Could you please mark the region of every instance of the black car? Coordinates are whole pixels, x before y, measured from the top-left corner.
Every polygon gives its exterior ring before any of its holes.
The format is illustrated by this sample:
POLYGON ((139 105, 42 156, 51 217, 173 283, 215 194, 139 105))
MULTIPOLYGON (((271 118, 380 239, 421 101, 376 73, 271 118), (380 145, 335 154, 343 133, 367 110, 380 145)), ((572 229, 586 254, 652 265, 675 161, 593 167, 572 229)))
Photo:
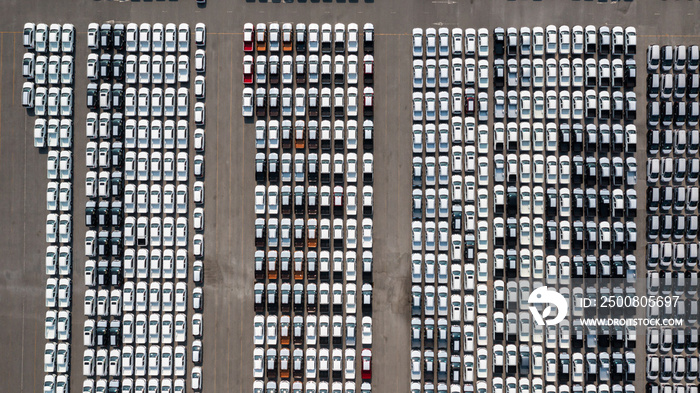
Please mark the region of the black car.
POLYGON ((628 59, 625 61, 624 78, 624 84, 626 88, 631 89, 636 87, 636 83, 637 71, 636 63, 634 59, 628 59))
POLYGON ((111 124, 112 137, 117 139, 121 138, 124 132, 124 128, 123 113, 112 113, 111 124))
POLYGON ((364 25, 363 32, 363 48, 365 53, 373 53, 374 49, 374 28, 372 24, 368 23, 364 25))
POLYGON ((562 124, 559 128, 559 139, 558 143, 559 147, 559 151, 563 153, 567 153, 570 149, 571 135, 570 129, 568 124, 562 124))
POLYGON ((110 214, 110 220, 113 227, 120 228, 123 222, 123 216, 122 201, 113 201, 111 205, 110 214))
POLYGON ((279 178, 279 161, 277 153, 271 152, 268 156, 268 172, 269 182, 273 183, 277 182, 279 178))
POLYGON ((110 154, 110 161, 111 165, 115 168, 121 168, 123 164, 124 158, 124 151, 122 147, 123 146, 121 142, 115 142, 111 145, 110 154))
POLYGON ((119 83, 113 85, 112 94, 112 103, 111 103, 113 108, 119 110, 123 109, 124 101, 124 94, 123 85, 119 83))
MULTIPOLYGON (((110 284, 114 287, 121 287, 123 280, 123 271, 122 266, 120 260, 112 260, 110 266, 109 277, 110 275, 110 284)), ((117 231, 112 233, 118 236, 113 236, 112 240, 113 242, 116 240, 121 241, 121 232, 117 231)), ((112 254, 121 256, 121 253, 117 254, 112 254)))
POLYGON ((558 378, 559 382, 564 384, 568 384, 570 377, 570 370, 571 366, 570 361, 570 357, 568 353, 561 353, 559 355, 558 374, 558 378))
POLYGON ((505 230, 506 244, 509 247, 514 247, 517 241, 517 226, 518 228, 516 217, 508 217, 505 230))
MULTIPOLYGON (((306 263, 307 271, 307 279, 313 281, 317 280, 317 260, 315 251, 309 251, 307 254, 307 265, 306 263)), ((316 301, 314 301, 313 310, 307 310, 307 312, 316 312, 316 301)), ((315 297, 316 291, 313 292, 315 297)), ((309 301, 307 298, 307 304, 309 301)), ((308 303, 306 307, 309 307, 308 303)), ((308 293, 307 296, 308 299, 308 293)))
POLYGON ((461 233, 463 225, 462 218, 462 210, 461 205, 453 205, 452 210, 452 221, 451 219, 452 229, 453 233, 461 233))
POLYGON ((100 38, 100 48, 106 50, 110 49, 112 42, 112 27, 110 23, 105 23, 101 25, 100 30, 99 40, 100 38))
POLYGON ((257 153, 255 161, 256 179, 257 182, 265 182, 267 165, 266 164, 265 153, 257 153))
POLYGON ((101 78, 106 79, 111 78, 112 70, 111 54, 102 54, 99 59, 99 74, 101 78))
POLYGON ((546 242, 545 244, 546 248, 553 249, 557 248, 557 222, 551 220, 546 223, 546 242))
POLYGON ((494 56, 504 56, 505 40, 505 33, 504 28, 498 27, 494 29, 493 38, 494 36, 494 56))
POLYGON ((112 74, 113 78, 119 81, 123 80, 124 76, 124 56, 121 54, 115 54, 112 59, 112 74))
POLYGON ((113 347, 121 345, 121 320, 115 319, 110 322, 109 333, 109 345, 113 347))
POLYGON ((89 83, 87 89, 87 94, 86 103, 88 108, 92 110, 96 109, 98 105, 98 88, 97 84, 93 83, 89 83))
POLYGON ((494 59, 494 86, 497 88, 503 88, 505 81, 504 59, 494 59))
POLYGON ((582 249, 584 240, 584 229, 582 221, 575 221, 572 226, 573 230, 572 231, 572 245, 574 249, 582 249))
POLYGON ((518 192, 516 186, 509 186, 507 190, 506 199, 506 212, 508 216, 515 216, 517 212, 518 206, 518 202, 517 200, 518 196, 518 192))
POLYGON ((85 225, 89 227, 93 228, 97 227, 97 220, 96 201, 87 201, 85 209, 85 225))
POLYGON ((255 246, 261 248, 259 247, 264 247, 266 240, 266 229, 265 220, 262 218, 257 218, 255 224, 255 246))
POLYGON ((584 209, 584 194, 582 188, 575 188, 572 193, 572 214, 575 216, 582 216, 584 209))
POLYGON ((373 124, 372 120, 365 120, 363 123, 363 149, 367 151, 373 149, 373 124))
POLYGON ((125 28, 123 24, 119 23, 114 25, 112 32, 112 39, 113 45, 115 49, 120 51, 124 49, 125 41, 125 28))
POLYGON ((598 215, 601 217, 606 218, 610 216, 610 208, 611 204, 610 191, 606 189, 602 189, 599 193, 599 204, 598 215))
POLYGON ((557 216, 557 190, 554 188, 547 188, 545 202, 546 208, 546 214, 549 216, 557 216))
POLYGON ((578 153, 583 150, 584 142, 584 133, 583 126, 576 122, 573 126, 571 134, 571 148, 573 152, 578 153))

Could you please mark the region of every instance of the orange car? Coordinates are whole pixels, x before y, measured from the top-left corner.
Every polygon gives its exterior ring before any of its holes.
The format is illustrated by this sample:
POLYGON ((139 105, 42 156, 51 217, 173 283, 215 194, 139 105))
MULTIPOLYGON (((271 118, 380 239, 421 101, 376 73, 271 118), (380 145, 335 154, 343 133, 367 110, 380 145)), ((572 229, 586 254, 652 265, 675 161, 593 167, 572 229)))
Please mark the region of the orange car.
POLYGON ((305 124, 303 120, 297 120, 295 123, 294 137, 295 139, 295 148, 300 149, 305 149, 305 124))
POLYGON ((256 50, 260 52, 266 51, 267 47, 267 38, 266 25, 263 23, 259 23, 256 27, 256 34, 255 32, 256 40, 256 50))
POLYGON ((280 318, 280 322, 279 326, 280 330, 280 341, 282 345, 290 345, 290 328, 291 320, 289 315, 282 315, 280 318))
POLYGON ((268 279, 271 280, 276 280, 278 275, 277 268, 277 251, 273 250, 269 251, 268 252, 267 263, 268 279))
POLYGON ((295 251, 294 256, 294 279, 297 280, 303 280, 304 278, 304 255, 302 251, 295 251))
POLYGON ((292 51, 293 45, 292 47, 293 41, 293 28, 291 23, 285 23, 282 27, 282 35, 283 51, 288 52, 292 51))
POLYGON ((282 348, 280 351, 280 377, 283 379, 288 379, 290 376, 290 350, 287 348, 282 348))
POLYGON ((307 225, 307 244, 309 248, 313 248, 317 247, 317 220, 315 219, 309 219, 307 225))

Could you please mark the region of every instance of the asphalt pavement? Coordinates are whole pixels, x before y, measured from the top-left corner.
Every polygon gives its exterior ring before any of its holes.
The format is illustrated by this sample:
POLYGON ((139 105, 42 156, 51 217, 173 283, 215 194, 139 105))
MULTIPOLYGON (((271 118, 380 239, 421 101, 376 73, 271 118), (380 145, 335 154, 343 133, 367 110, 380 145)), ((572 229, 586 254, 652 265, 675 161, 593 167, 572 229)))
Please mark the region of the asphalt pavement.
MULTIPOLYGON (((18 100, 23 79, 20 67, 22 55, 21 30, 24 22, 73 23, 78 30, 76 59, 75 110, 75 211, 84 206, 84 132, 87 49, 85 35, 88 23, 109 21, 206 23, 208 27, 207 52, 207 126, 206 229, 204 339, 204 387, 209 391, 249 392, 252 385, 253 270, 254 236, 254 145, 253 126, 244 122, 241 116, 242 27, 245 22, 316 22, 373 23, 376 31, 375 66, 375 173, 374 256, 375 260, 373 388, 380 392, 407 391, 409 386, 410 262, 410 104, 410 30, 414 27, 471 27, 571 25, 633 25, 638 29, 640 54, 649 43, 670 44, 695 44, 700 36, 700 25, 696 23, 700 3, 684 1, 512 1, 498 0, 487 2, 444 0, 373 1, 229 2, 212 0, 203 8, 191 0, 169 1, 129 1, 56 0, 49 3, 39 0, 10 0, 0 3, 0 183, 0 325, 6 338, 0 342, 0 353, 4 354, 0 376, 3 391, 40 391, 43 379, 42 365, 45 276, 43 272, 46 170, 46 154, 33 148, 31 131, 34 118, 26 115, 18 100)), ((82 255, 85 228, 78 219, 74 227, 75 255, 82 255)), ((73 296, 76 305, 81 304, 85 287, 81 275, 74 275, 73 296)), ((638 100, 645 96, 643 56, 638 54, 638 100)), ((645 130, 646 107, 639 104, 637 131, 645 130)), ((74 341, 72 364, 79 365, 83 345, 74 341)), ((82 319, 73 319, 73 337, 81 337, 82 319)), ((73 372, 72 391, 78 392, 83 381, 73 372)), ((639 241, 637 261, 643 261, 644 241, 639 241)), ((85 261, 76 258, 73 271, 80 272, 85 261)), ((644 147, 647 133, 639 131, 639 146, 644 147)), ((638 231, 645 234, 645 224, 638 219, 638 231)), ((643 168, 642 152, 639 148, 638 165, 643 168)), ((643 359, 642 347, 638 345, 637 359, 643 359)), ((639 184, 644 184, 644 173, 640 169, 639 184)), ((644 209, 644 200, 640 198, 640 214, 644 209)), ((641 262, 638 277, 645 273, 641 262)))

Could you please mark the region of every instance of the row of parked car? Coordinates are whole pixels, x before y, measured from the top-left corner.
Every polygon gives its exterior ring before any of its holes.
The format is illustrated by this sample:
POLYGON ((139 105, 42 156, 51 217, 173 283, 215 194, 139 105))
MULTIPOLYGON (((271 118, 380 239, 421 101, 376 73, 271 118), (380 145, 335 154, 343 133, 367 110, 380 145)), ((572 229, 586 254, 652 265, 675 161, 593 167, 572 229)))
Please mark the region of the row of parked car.
POLYGON ((694 353, 698 347, 698 327, 676 328, 667 327, 665 328, 659 328, 651 327, 647 329, 646 340, 646 349, 649 354, 674 354, 686 352, 690 354, 694 353))
MULTIPOLYGON (((506 220, 500 217, 493 218, 493 247, 500 247, 506 246, 513 247, 518 243, 522 246, 544 247, 548 249, 571 250, 587 249, 616 250, 622 249, 631 250, 637 249, 637 229, 634 221, 610 223, 604 220, 597 224, 593 221, 587 221, 584 228, 583 221, 574 221, 573 225, 568 221, 561 221, 549 220, 545 223, 541 217, 536 217, 531 221, 529 217, 522 215, 518 221, 515 217, 510 217, 506 220)), ((420 251, 420 239, 424 239, 425 251, 444 251, 451 250, 453 260, 459 260, 463 246, 466 253, 468 244, 473 240, 466 237, 463 242, 459 234, 453 234, 448 241, 448 224, 444 221, 440 221, 437 230, 434 222, 426 222, 424 235, 421 226, 413 224, 413 245, 414 251, 420 251)), ((476 250, 487 250, 490 244, 488 230, 488 222, 479 220, 476 224, 476 250)), ((474 235, 474 227, 468 224, 465 231, 474 235)), ((525 259, 529 262, 529 251, 523 250, 527 256, 526 259, 521 251, 521 260, 525 259)))
MULTIPOLYGON (((120 53, 112 55, 108 53, 101 54, 91 53, 88 57, 87 69, 86 73, 89 80, 96 83, 114 78, 117 83, 135 84, 140 83, 145 84, 152 83, 158 85, 164 84, 168 86, 178 83, 190 83, 190 62, 188 54, 174 55, 155 55, 151 56, 147 54, 125 56, 120 53)), ((205 56, 201 48, 195 55, 195 70, 201 73, 205 67, 205 56)), ((203 85, 204 75, 197 75, 194 80, 196 86, 203 85)))
MULTIPOLYGON (((283 52, 302 52, 330 54, 330 53, 343 54, 347 49, 347 53, 358 53, 360 44, 359 27, 356 23, 351 23, 346 26, 343 22, 333 25, 326 23, 320 26, 315 23, 308 24, 298 23, 294 25, 287 23, 282 24, 281 29, 279 23, 270 23, 269 27, 264 23, 259 23, 255 26, 251 23, 245 23, 243 31, 243 50, 247 53, 254 52, 263 53, 267 51, 271 53, 278 53, 281 48, 283 52)), ((373 53, 374 47, 374 26, 370 23, 365 23, 362 32, 362 45, 364 53, 373 53)))
POLYGON ((374 59, 372 54, 364 54, 361 64, 358 56, 353 54, 346 56, 339 54, 332 56, 326 53, 320 57, 316 55, 310 55, 307 60, 305 55, 300 54, 295 57, 284 55, 281 59, 276 55, 272 55, 268 58, 264 55, 259 55, 254 59, 252 55, 245 55, 243 62, 243 83, 247 85, 257 84, 263 86, 269 81, 272 87, 280 83, 280 75, 283 86, 292 85, 295 81, 297 85, 308 83, 315 84, 320 83, 324 86, 335 84, 341 87, 347 82, 347 86, 353 86, 358 84, 360 72, 362 73, 362 80, 365 85, 373 85, 374 71, 374 59))
MULTIPOLYGON (((310 116, 317 117, 320 109, 321 117, 325 119, 331 117, 331 107, 336 118, 346 116, 356 118, 359 112, 359 93, 357 88, 350 86, 347 90, 341 87, 336 87, 331 95, 331 88, 323 88, 319 96, 317 88, 310 88, 307 101, 305 88, 297 88, 293 97, 291 88, 284 88, 280 97, 278 88, 270 88, 269 95, 265 88, 258 87, 254 93, 252 88, 247 87, 243 89, 242 113, 244 117, 252 117, 255 110, 255 116, 262 117, 267 116, 269 107, 270 116, 278 116, 281 111, 283 117, 291 117, 294 108, 294 115, 302 118, 306 116, 307 108, 310 116)), ((374 109, 374 89, 370 86, 366 86, 363 91, 362 98, 362 112, 365 117, 373 117, 374 109)))
MULTIPOLYGON (((436 349, 432 345, 423 351, 432 357, 424 362, 424 367, 420 367, 420 348, 411 351, 411 372, 413 381, 420 381, 422 376, 430 382, 434 381, 432 374, 437 369, 437 382, 444 383, 459 384, 461 378, 465 384, 472 384, 477 381, 487 378, 490 370, 496 377, 495 382, 504 372, 510 375, 509 379, 516 376, 527 378, 531 371, 534 383, 544 377, 548 384, 558 384, 562 387, 568 387, 568 383, 616 382, 623 378, 634 382, 636 372, 634 352, 629 351, 624 354, 617 352, 611 355, 606 352, 585 354, 586 369, 584 373, 584 355, 580 353, 569 355, 567 351, 571 337, 568 325, 547 329, 546 349, 541 345, 544 333, 540 327, 538 344, 523 344, 518 347, 514 344, 493 344, 493 355, 488 356, 485 348, 474 349, 474 340, 486 340, 487 336, 481 337, 472 330, 465 330, 461 340, 462 333, 454 328, 450 333, 450 351, 446 349, 447 338, 438 339, 438 343, 444 344, 436 349), (557 331, 565 345, 562 352, 556 353, 557 331), (460 342, 464 341, 464 356, 459 355, 460 342), (489 357, 492 362, 492 367, 488 367, 489 357)), ((586 341, 595 344, 597 340, 595 328, 586 336, 586 341)), ((497 317, 503 329, 503 313, 499 312, 497 317)), ((414 325, 412 335, 420 335, 421 331, 414 325)), ((424 330, 425 334, 433 337, 436 333, 430 330, 424 330)), ((620 332, 624 342, 629 342, 625 338, 625 332, 620 332)), ((517 317, 511 312, 513 320, 513 324, 517 322, 517 317)), ((503 330, 499 333, 494 332, 494 336, 503 336, 503 330)), ((521 317, 525 318, 530 314, 521 312, 521 317)), ((604 340, 610 340, 612 336, 607 336, 604 340)), ((444 329, 446 325, 439 325, 444 329)))
MULTIPOLYGON (((682 100, 685 98, 692 100, 697 98, 700 87, 700 75, 696 73, 687 74, 683 73, 675 74, 655 74, 648 74, 647 95, 649 99, 654 99, 661 98, 661 100, 682 100)), ((693 102, 687 102, 688 106, 693 102)))
POLYGON ((74 56, 69 54, 44 56, 29 52, 24 54, 22 64, 22 70, 23 76, 29 80, 33 80, 36 85, 44 86, 48 84, 72 84, 74 76, 74 56))
MULTIPOLYGON (((290 314, 293 306, 294 314, 303 314, 306 309, 308 319, 319 308, 322 315, 328 317, 332 309, 335 323, 336 317, 341 318, 344 311, 346 315, 357 315, 357 284, 349 281, 345 285, 336 281, 332 285, 327 282, 323 282, 317 287, 316 283, 310 282, 305 285, 299 282, 295 283, 293 287, 290 283, 284 282, 279 285, 279 296, 277 283, 271 282, 265 287, 263 283, 255 283, 255 310, 257 315, 270 314, 276 314, 279 310, 281 314, 286 315, 290 314)), ((363 314, 371 314, 372 306, 372 297, 373 287, 371 283, 365 282, 361 287, 361 308, 363 314)), ((312 334, 316 331, 312 329, 308 333, 312 334)), ((295 269, 295 276, 300 271, 295 269)), ((268 315, 268 319, 272 316, 268 315)))
MULTIPOLYGON (((282 380, 280 384, 282 388, 290 383, 290 375, 294 377, 295 383, 301 385, 301 380, 305 377, 309 380, 315 380, 318 376, 322 379, 327 379, 331 372, 334 379, 339 380, 344 376, 346 380, 345 388, 354 391, 356 375, 356 349, 347 347, 344 352, 339 348, 335 348, 331 351, 327 348, 323 348, 318 351, 318 361, 316 348, 306 348, 306 352, 300 348, 295 348, 293 352, 286 348, 282 348, 279 352, 279 361, 277 350, 273 348, 268 349, 266 353, 262 347, 256 347, 254 351, 254 378, 263 378, 266 374, 269 379, 276 380, 278 374, 282 380)), ((370 349, 366 348, 361 351, 361 376, 363 384, 371 379, 371 366, 372 354, 370 349)), ((337 386, 342 386, 342 382, 336 381, 337 386)), ((307 389, 311 386, 307 380, 307 389)))
MULTIPOLYGON (((97 23, 89 23, 87 31, 87 45, 89 49, 107 51, 112 49, 116 51, 137 52, 145 53, 152 52, 158 53, 162 52, 173 53, 177 52, 186 53, 190 51, 190 29, 189 24, 185 23, 176 24, 172 23, 156 23, 152 25, 148 23, 137 24, 133 23, 124 24, 120 23, 111 24, 105 23, 101 25, 97 23)), ((206 26, 202 22, 195 25, 195 44, 199 47, 206 45, 206 26)))
POLYGON ((578 88, 623 88, 634 88, 636 84, 637 67, 635 59, 629 58, 624 61, 620 59, 602 59, 598 62, 592 58, 583 59, 579 58, 572 59, 564 58, 557 60, 553 58, 532 60, 511 58, 506 61, 500 58, 494 59, 492 68, 487 59, 476 60, 469 58, 453 57, 450 61, 446 58, 437 60, 431 59, 424 60, 420 59, 413 59, 413 89, 440 87, 439 89, 460 87, 488 89, 490 84, 489 72, 493 72, 493 84, 495 88, 511 90, 522 88, 527 92, 531 87, 535 92, 560 87, 562 93, 567 92, 569 87, 578 88))
MULTIPOLYGON (((152 345, 148 346, 144 345, 134 346, 128 345, 120 349, 114 348, 110 350, 104 349, 94 350, 89 348, 84 355, 83 375, 87 377, 95 376, 117 378, 124 377, 125 381, 131 377, 157 377, 161 374, 164 378, 161 382, 162 387, 172 387, 173 383, 172 377, 179 378, 185 377, 186 365, 186 347, 182 345, 152 345)), ((174 381, 184 389, 184 379, 174 381)), ((132 380, 129 384, 132 390, 135 387, 132 380)), ((144 378, 142 383, 146 383, 144 378)))
POLYGON ((684 130, 686 129, 666 129, 662 130, 656 129, 650 129, 647 134, 647 151, 650 156, 656 156, 659 152, 663 155, 670 155, 683 156, 685 153, 687 158, 692 160, 699 150, 700 144, 700 131, 696 129, 684 130))
POLYGON ((23 46, 29 51, 33 51, 37 53, 64 53, 71 54, 75 49, 75 37, 76 33, 75 26, 69 23, 63 24, 53 24, 49 25, 42 23, 37 24, 30 22, 26 22, 23 28, 23 46))
MULTIPOLYGON (((591 156, 587 156, 585 162, 582 156, 576 155, 572 159, 564 155, 559 157, 548 155, 546 160, 542 154, 509 154, 505 156, 497 153, 493 158, 494 166, 493 174, 489 169, 489 160, 484 156, 476 157, 476 149, 472 146, 462 147, 458 145, 452 147, 450 158, 445 154, 436 159, 431 156, 423 158, 414 156, 413 161, 413 188, 422 186, 422 170, 425 166, 426 180, 427 185, 448 185, 451 176, 453 192, 453 199, 461 198, 462 185, 466 184, 470 193, 474 193, 475 179, 482 186, 488 186, 489 176, 493 176, 497 183, 515 183, 519 178, 521 184, 580 185, 594 186, 597 182, 602 186, 621 186, 625 183, 629 186, 635 186, 637 173, 635 157, 628 157, 625 161, 620 157, 613 157, 612 161, 606 157, 602 157, 598 160, 591 156), (462 176, 463 171, 467 173, 463 183, 462 176)), ((414 152, 421 152, 420 134, 414 133, 414 152)), ((685 176, 685 170, 683 170, 681 181, 685 176)))
MULTIPOLYGON (((515 278, 518 274, 524 278, 533 278, 551 284, 569 285, 572 279, 583 278, 621 278, 633 283, 636 275, 636 258, 630 254, 624 258, 620 255, 609 256, 604 254, 597 258, 593 255, 575 256, 562 255, 558 257, 551 255, 544 256, 542 250, 521 250, 497 248, 493 253, 493 261, 489 264, 486 252, 480 252, 474 257, 466 255, 464 264, 458 259, 449 262, 446 254, 439 254, 436 259, 434 254, 422 255, 418 253, 412 254, 411 261, 412 283, 418 285, 422 283, 444 285, 449 285, 451 293, 456 294, 463 290, 467 293, 473 293, 477 285, 487 282, 489 268, 498 281, 502 284, 501 278, 515 278)), ((507 285, 494 285, 494 307, 504 308, 504 290, 508 291, 507 301, 514 305, 517 300, 517 292, 510 286, 517 286, 513 280, 507 285)), ((689 294, 694 294, 697 289, 697 273, 687 276, 689 294)), ((677 278, 680 289, 685 287, 685 278, 677 278)), ((486 304, 486 292, 481 300, 486 304)), ((420 309, 415 307, 414 312, 419 313, 420 309)), ((689 263, 697 263, 697 259, 689 263)))
MULTIPOLYGON (((519 95, 515 90, 509 91, 508 98, 501 89, 494 93, 493 119, 497 121, 518 119, 523 120, 561 120, 606 119, 632 121, 636 119, 637 104, 636 93, 629 91, 624 94, 616 90, 612 95, 604 90, 598 93, 591 89, 585 92, 577 91, 570 95, 568 91, 557 92, 551 89, 546 92, 536 91, 532 96, 529 91, 521 91, 519 95)), ((464 113, 468 117, 476 116, 480 123, 486 123, 490 118, 488 93, 481 92, 476 96, 473 88, 466 88, 463 95, 461 90, 452 89, 452 95, 445 91, 441 91, 437 95, 433 92, 413 92, 413 121, 418 123, 439 121, 448 121, 452 115, 460 116, 464 113)))
MULTIPOLYGON (((690 158, 680 157, 678 158, 665 157, 661 158, 647 158, 647 184, 652 185, 659 183, 673 183, 677 184, 685 182, 692 184, 696 182, 698 177, 698 158, 690 158)), ((690 199, 689 202, 693 203, 690 199)))
POLYGON ((268 186, 266 195, 265 186, 259 185, 255 189, 256 197, 256 215, 270 214, 275 216, 281 212, 284 215, 291 215, 293 206, 295 215, 303 217, 306 210, 311 217, 316 216, 319 212, 319 205, 323 223, 332 213, 341 217, 344 211, 347 216, 358 216, 358 204, 362 206, 361 212, 366 216, 371 216, 373 212, 373 187, 367 184, 361 188, 362 193, 358 195, 358 188, 350 184, 346 189, 339 185, 334 186, 331 194, 331 187, 327 185, 319 187, 311 185, 306 188, 302 185, 298 185, 293 188, 289 185, 284 185, 280 188, 275 185, 268 186))
POLYGON ((308 249, 305 254, 302 250, 297 250, 293 253, 289 250, 283 250, 279 252, 275 250, 270 250, 266 253, 262 250, 257 250, 255 254, 255 280, 261 282, 265 280, 277 280, 280 275, 282 280, 290 281, 293 272, 296 280, 303 280, 305 276, 308 281, 315 281, 329 282, 332 278, 340 281, 344 278, 346 282, 357 282, 358 263, 361 264, 361 278, 368 283, 372 283, 373 261, 373 254, 371 250, 362 250, 361 260, 358 261, 358 254, 352 250, 345 252, 338 250, 333 251, 325 249, 318 252, 313 249, 308 249))
MULTIPOLYGON (((632 384, 615 384, 611 385, 607 384, 582 384, 560 385, 558 390, 553 384, 543 384, 542 378, 535 378, 532 383, 526 378, 507 377, 505 383, 502 377, 497 377, 492 379, 492 384, 495 388, 496 392, 500 393, 521 386, 523 390, 537 389, 547 393, 556 393, 583 392, 585 387, 586 393, 624 393, 633 393, 636 387, 632 384)), ((418 382, 411 382, 411 393, 417 393, 421 392, 421 387, 425 392, 458 393, 461 391, 460 385, 456 384, 451 384, 448 389, 447 383, 441 382, 436 383, 430 382, 426 382, 422 385, 418 382)), ((487 382, 480 381, 475 384, 477 391, 482 391, 487 389, 487 382)), ((689 391, 696 393, 696 390, 689 390, 695 387, 688 386, 689 391)), ((667 385, 669 389, 668 392, 671 392, 671 387, 667 385)))
POLYGON ((279 154, 272 152, 266 157, 260 157, 259 163, 261 167, 256 172, 260 178, 264 177, 266 172, 272 182, 276 182, 281 178, 283 184, 294 182, 302 183, 308 178, 310 184, 318 181, 319 177, 323 185, 331 184, 331 178, 334 184, 342 186, 342 182, 356 184, 359 178, 366 183, 372 183, 373 179, 374 158, 372 153, 363 153, 362 162, 358 162, 358 154, 351 152, 346 154, 340 153, 334 153, 332 157, 330 153, 323 153, 319 155, 315 153, 306 154, 302 153, 281 153, 281 159, 279 154), (361 165, 362 178, 358 174, 361 165), (264 167, 267 160, 267 168, 264 167))
POLYGON ((652 44, 647 49, 647 69, 650 74, 660 71, 665 72, 673 71, 678 73, 686 70, 690 73, 694 73, 697 70, 700 63, 700 48, 697 44, 688 46, 684 45, 673 46, 669 45, 661 46, 657 44, 652 44))
MULTIPOLYGON (((565 123, 558 126, 553 122, 544 123, 540 122, 531 123, 527 122, 495 122, 491 130, 485 123, 477 125, 474 117, 463 117, 452 115, 449 122, 440 122, 437 126, 433 123, 412 125, 413 141, 413 154, 420 154, 424 152, 434 154, 437 150, 441 153, 450 152, 450 145, 462 145, 463 139, 466 145, 464 149, 467 159, 474 159, 473 151, 483 154, 489 153, 489 133, 493 133, 493 149, 498 153, 505 149, 509 152, 558 152, 566 153, 572 150, 576 153, 584 151, 592 154, 596 151, 619 153, 635 153, 637 145, 637 128, 632 124, 625 125, 615 124, 611 127, 606 124, 587 124, 585 128, 580 124, 574 124, 573 128, 565 123)), ((673 139, 675 135, 676 151, 684 150, 687 145, 690 151, 697 152, 698 142, 698 131, 666 130, 661 135, 658 130, 651 130, 649 134, 649 148, 658 152, 662 136, 664 150, 674 148, 673 139)))
MULTIPOLYGON (((530 57, 583 55, 590 56, 597 53, 601 56, 618 55, 634 56, 636 52, 636 29, 631 26, 624 28, 620 26, 609 27, 604 25, 597 29, 591 25, 584 27, 577 25, 571 28, 565 25, 559 26, 549 25, 544 28, 540 26, 534 27, 509 28, 496 27, 493 31, 493 55, 500 58, 505 54, 509 57, 530 57)), ((412 32, 413 57, 421 57, 425 54, 427 58, 459 56, 485 58, 489 57, 489 31, 485 28, 476 29, 470 28, 463 30, 459 28, 448 29, 443 27, 438 29, 432 28, 414 28, 412 32)))
POLYGON ((674 213, 680 213, 684 211, 692 214, 697 209, 698 201, 698 186, 692 186, 684 187, 682 186, 665 186, 661 187, 648 187, 647 192, 647 208, 650 213, 661 212, 670 212, 672 207, 674 213))
MULTIPOLYGON (((151 116, 155 118, 167 117, 171 118, 177 116, 181 118, 189 117, 189 89, 181 86, 177 91, 173 88, 155 88, 151 90, 145 86, 140 88, 130 87, 123 89, 121 84, 112 85, 104 83, 98 88, 97 84, 88 84, 88 95, 87 102, 89 110, 96 110, 98 106, 103 110, 107 111, 113 107, 130 118, 127 123, 135 117, 147 117, 151 116)), ((203 126, 205 121, 205 108, 203 102, 196 102, 194 106, 194 121, 196 125, 203 126)), ((196 98, 203 98, 203 89, 200 93, 196 98)), ((149 121, 142 118, 141 121, 149 121)))
MULTIPOLYGON (((291 149, 293 144, 296 149, 308 148, 314 150, 320 149, 324 152, 328 152, 334 147, 338 149, 345 148, 349 151, 357 151, 360 141, 364 150, 368 152, 373 149, 374 122, 370 119, 363 120, 361 130, 357 120, 352 119, 345 121, 341 119, 337 119, 332 122, 328 120, 309 120, 307 124, 304 120, 297 120, 293 123, 288 118, 281 121, 274 120, 259 120, 255 121, 255 143, 257 149, 270 149, 272 154, 273 150, 284 149, 291 149)), ((309 158, 318 154, 309 153, 309 158)))
MULTIPOLYGON (((358 221, 352 217, 345 220, 341 218, 334 218, 331 231, 330 219, 322 219, 319 226, 316 219, 312 218, 305 221, 303 218, 297 218, 292 222, 292 218, 283 218, 279 220, 275 218, 269 218, 266 223, 264 218, 256 218, 256 246, 263 247, 265 242, 271 247, 279 247, 290 248, 294 239, 294 247, 302 248, 306 245, 311 248, 315 248, 319 246, 323 249, 330 249, 332 236, 333 247, 341 248, 345 242, 345 247, 349 249, 358 249, 358 221)), ((373 243, 372 233, 373 229, 373 223, 371 218, 363 218, 361 224, 361 245, 364 250, 371 250, 373 243)))
POLYGON ((647 106, 647 113, 648 115, 647 122, 650 128, 654 128, 660 125, 664 127, 686 127, 684 126, 692 127, 697 125, 700 114, 700 108, 697 102, 692 102, 688 103, 684 101, 673 102, 667 101, 660 102, 658 101, 650 101, 647 106))

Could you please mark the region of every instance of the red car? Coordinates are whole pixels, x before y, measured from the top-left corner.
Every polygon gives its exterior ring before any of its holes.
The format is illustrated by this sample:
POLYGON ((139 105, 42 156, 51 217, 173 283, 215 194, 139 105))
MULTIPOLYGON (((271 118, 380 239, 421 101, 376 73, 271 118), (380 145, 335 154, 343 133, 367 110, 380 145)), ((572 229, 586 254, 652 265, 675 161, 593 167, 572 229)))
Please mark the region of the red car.
POLYGON ((253 61, 253 57, 250 55, 245 55, 243 61, 243 80, 244 84, 252 84, 253 82, 253 67, 254 69, 253 61))
POLYGON ((371 366, 372 356, 371 349, 366 348, 361 351, 361 361, 362 365, 361 372, 361 376, 363 380, 371 380, 372 374, 372 370, 371 366))
POLYGON ((246 23, 244 26, 244 52, 253 52, 254 48, 253 47, 253 42, 254 28, 252 23, 246 23))
POLYGON ((475 111, 475 96, 474 89, 472 88, 467 88, 465 93, 465 109, 466 115, 474 115, 475 111))

